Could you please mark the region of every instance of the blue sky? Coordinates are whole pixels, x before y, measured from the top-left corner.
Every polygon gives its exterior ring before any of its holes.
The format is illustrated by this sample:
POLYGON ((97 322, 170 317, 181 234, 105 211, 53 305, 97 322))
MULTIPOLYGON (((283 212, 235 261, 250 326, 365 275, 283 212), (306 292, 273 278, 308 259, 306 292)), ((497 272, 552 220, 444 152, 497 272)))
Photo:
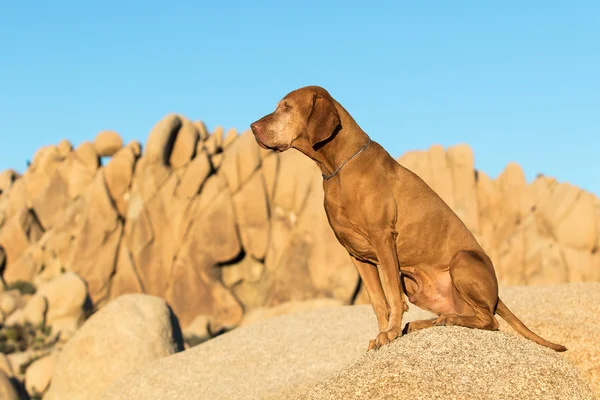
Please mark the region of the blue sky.
POLYGON ((323 85, 351 112, 362 128, 396 157, 409 150, 427 148, 436 142, 445 146, 466 142, 474 149, 477 167, 495 178, 511 160, 521 164, 530 180, 540 172, 600 194, 600 2, 507 1, 503 2, 449 1, 410 2, 296 1, 219 2, 189 1, 21 1, 0 0, 0 170, 13 167, 21 172, 37 148, 68 138, 75 144, 92 139, 100 129, 116 129, 126 139, 144 142, 151 127, 169 111, 205 121, 211 129, 218 125, 244 130, 256 119, 272 111, 276 102, 290 90, 307 85, 323 85))

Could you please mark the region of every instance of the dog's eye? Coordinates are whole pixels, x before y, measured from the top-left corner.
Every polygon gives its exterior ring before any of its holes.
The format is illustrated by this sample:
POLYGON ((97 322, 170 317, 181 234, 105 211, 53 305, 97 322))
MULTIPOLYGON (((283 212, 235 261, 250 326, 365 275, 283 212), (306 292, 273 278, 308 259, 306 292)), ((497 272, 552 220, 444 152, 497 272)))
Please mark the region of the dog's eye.
POLYGON ((290 105, 286 102, 285 101, 282 105, 284 110, 288 110, 291 109, 291 105, 290 105))

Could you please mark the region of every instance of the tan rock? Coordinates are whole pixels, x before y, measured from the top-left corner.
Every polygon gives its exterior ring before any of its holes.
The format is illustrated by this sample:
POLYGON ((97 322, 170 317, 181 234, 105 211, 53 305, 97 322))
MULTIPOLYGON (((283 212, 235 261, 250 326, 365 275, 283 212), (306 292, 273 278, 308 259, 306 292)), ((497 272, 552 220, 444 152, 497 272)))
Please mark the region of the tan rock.
POLYGON ((23 317, 25 321, 30 323, 35 326, 45 323, 45 315, 47 311, 48 307, 48 303, 46 298, 42 295, 36 293, 27 303, 23 309, 23 317))
POLYGON ((138 158, 141 156, 142 152, 142 148, 141 143, 136 140, 132 140, 132 141, 128 143, 126 147, 128 147, 133 153, 136 158, 138 158))
POLYGON ((221 266, 221 281, 228 287, 232 287, 242 282, 257 283, 263 274, 264 268, 263 263, 248 255, 246 255, 240 262, 230 265, 221 266))
POLYGON ((578 250, 574 248, 563 246, 562 249, 562 253, 565 268, 564 275, 566 275, 561 282, 596 282, 600 281, 600 254, 597 253, 593 254, 587 251, 578 250))
POLYGON ((182 198, 190 199, 199 194, 205 181, 211 173, 212 169, 211 163, 207 153, 204 149, 198 153, 186 168, 178 185, 175 191, 175 196, 182 198))
POLYGON ((244 249, 256 259, 264 259, 268 246, 270 229, 268 204, 264 186, 262 174, 256 173, 251 176, 233 197, 233 201, 236 218, 240 233, 241 239, 244 249))
MULTIPOLYGON (((165 202, 166 196, 159 195, 155 192, 153 196, 148 199, 146 203, 139 203, 139 211, 136 216, 130 215, 124 233, 124 237, 134 265, 145 293, 164 297, 169 282, 166 277, 170 276, 176 249, 181 243, 173 240, 176 236, 170 213, 169 202, 165 202)), ((167 185, 172 186, 178 177, 174 176, 161 185, 162 189, 158 193, 164 189, 170 192, 169 199, 173 200, 173 191, 167 190, 167 185)), ((130 213, 133 205, 140 201, 130 193, 130 213)), ((146 183, 152 184, 152 170, 148 170, 146 183)), ((134 187, 136 182, 134 177, 134 187)))
MULTIPOLYGON (((587 192, 580 190, 578 195, 571 206, 554 226, 553 231, 556 238, 560 243, 574 249, 589 253, 593 249, 597 242, 598 235, 597 228, 600 224, 600 220, 596 218, 594 196, 587 192)), ((543 209, 548 212, 549 208, 547 207, 543 209)))
POLYGON ((13 376, 14 374, 12 367, 8 358, 6 354, 4 353, 0 353, 0 372, 4 373, 9 378, 13 376))
POLYGON ((479 215, 474 168, 474 156, 470 147, 465 144, 449 147, 447 156, 452 175, 454 204, 452 209, 472 232, 479 232, 480 228, 479 223, 479 215))
POLYGON ((51 378, 53 373, 56 356, 55 354, 50 354, 34 361, 27 369, 25 375, 25 387, 28 393, 33 396, 35 394, 44 394, 49 387, 51 378))
POLYGON ((94 144, 88 141, 84 141, 78 146, 74 152, 74 157, 86 168, 92 172, 97 170, 100 165, 100 161, 98 153, 96 151, 94 144))
POLYGON ((11 291, 6 291, 0 294, 0 311, 8 316, 12 313, 18 308, 20 301, 20 294, 18 290, 9 290, 11 291))
POLYGON ((329 225, 323 208, 322 179, 316 165, 298 152, 281 153, 273 198, 270 203, 271 229, 269 245, 264 261, 267 274, 268 298, 263 306, 271 306, 288 301, 304 300, 325 295, 348 301, 351 297, 358 284, 358 275, 346 252, 336 239, 329 225))
POLYGON ((232 141, 231 145, 225 150, 221 167, 218 173, 222 173, 227 181, 229 189, 233 193, 237 191, 255 172, 259 168, 261 161, 256 142, 252 133, 248 130, 238 137, 236 134, 236 140, 232 141))
POLYGON ((59 172, 68 189, 68 197, 71 201, 79 197, 93 180, 97 171, 97 165, 96 161, 97 157, 89 148, 89 146, 84 146, 78 149, 79 155, 88 157, 88 160, 84 161, 77 157, 77 152, 71 153, 58 169, 59 172), (91 154, 87 154, 81 150, 90 150, 91 154))
POLYGON ((123 144, 122 138, 117 132, 109 130, 98 132, 94 142, 96 153, 101 157, 111 157, 118 151, 122 148, 123 144))
POLYGON ((184 338, 202 342, 210 339, 211 335, 209 331, 209 326, 211 317, 207 315, 197 315, 187 327, 183 329, 183 334, 184 338))
POLYGON ((11 353, 7 356, 13 372, 14 372, 14 376, 22 380, 25 370, 26 366, 30 364, 33 360, 39 357, 38 352, 31 350, 25 350, 27 351, 17 352, 11 353))
POLYGON ((152 129, 148 136, 145 149, 144 156, 148 163, 157 163, 166 166, 169 164, 169 160, 174 143, 178 132, 182 125, 182 122, 178 115, 174 114, 169 114, 156 124, 152 129))
POLYGON ((261 171, 263 175, 265 185, 265 189, 270 203, 273 199, 274 192, 277 179, 277 173, 279 166, 279 154, 271 153, 272 154, 268 157, 261 159, 262 165, 261 171))
POLYGON ((85 201, 87 205, 74 228, 73 254, 68 262, 70 269, 76 273, 87 282, 89 296, 94 304, 108 295, 109 281, 115 269, 118 248, 121 238, 123 227, 118 214, 113 205, 113 201, 108 191, 102 175, 98 174, 93 182, 87 189, 85 195, 85 201))
POLYGON ((477 171, 477 179, 476 183, 478 208, 480 215, 479 214, 480 225, 479 232, 482 238, 482 243, 480 243, 493 261, 497 258, 495 252, 496 252, 495 231, 496 225, 500 216, 500 204, 502 201, 502 196, 489 176, 482 171, 477 171))
POLYGON ((247 255, 239 262, 234 264, 221 267, 221 279, 225 286, 228 287, 235 296, 242 304, 246 313, 252 309, 265 306, 267 303, 271 286, 271 280, 265 272, 265 267, 263 263, 253 258, 252 256, 247 255))
POLYGON ((215 154, 210 157, 211 163, 213 167, 215 170, 219 170, 221 168, 222 164, 224 158, 223 153, 218 153, 216 154, 215 154))
POLYGON ((211 157, 215 155, 220 149, 217 143, 216 138, 214 135, 210 135, 204 142, 204 148, 206 149, 208 153, 211 157))
POLYGON ((178 132, 173 145, 173 149, 170 155, 169 164, 174 168, 179 168, 187 164, 194 158, 196 149, 197 141, 198 143, 200 137, 196 127, 192 122, 184 118, 180 118, 182 125, 178 132))
POLYGON ((224 132, 224 127, 220 126, 216 126, 214 130, 211 135, 214 139, 216 146, 218 149, 222 149, 223 145, 223 141, 224 137, 223 137, 225 130, 224 132))
POLYGON ((234 142, 238 136, 237 131, 235 128, 230 128, 225 134, 224 138, 223 139, 222 147, 223 149, 227 148, 230 144, 234 142))
POLYGON ((93 400, 101 398, 104 390, 120 377, 153 361, 172 354, 182 349, 181 332, 178 326, 173 324, 175 320, 164 300, 152 296, 137 294, 129 294, 112 301, 89 318, 57 356, 50 388, 44 399, 49 400, 59 399, 84 400, 93 400), (110 356, 106 351, 110 348, 110 356))
POLYGON ((134 148, 127 146, 120 150, 113 156, 111 160, 103 169, 104 178, 108 192, 115 205, 116 209, 123 218, 126 214, 128 205, 128 193, 133 177, 133 172, 137 159, 134 148))
POLYGON ((69 140, 65 139, 62 139, 57 146, 57 150, 59 157, 64 158, 62 159, 66 158, 73 149, 73 145, 72 144, 69 140))
POLYGON ((32 199, 32 205, 36 215, 42 227, 46 230, 50 229, 62 216, 62 212, 66 207, 69 200, 69 192, 67 183, 56 170, 50 177, 44 188, 37 196, 32 199))
POLYGON ((200 136, 200 140, 205 141, 209 136, 208 130, 205 125, 202 121, 195 121, 193 122, 198 131, 200 136))
POLYGON ((46 324, 52 326, 53 333, 62 332, 67 335, 73 332, 80 326, 83 321, 87 305, 86 302, 88 300, 86 283, 76 274, 72 272, 67 272, 43 285, 38 288, 36 295, 44 296, 47 300, 46 324))
POLYGON ((447 153, 441 145, 432 145, 426 153, 422 154, 422 159, 417 162, 413 171, 419 175, 422 174, 425 182, 437 192, 440 196, 451 208, 455 208, 455 194, 454 185, 456 184, 451 167, 450 152, 447 153))
POLYGON ((33 157, 26 173, 28 175, 32 172, 41 172, 45 170, 49 173, 53 172, 58 165, 58 163, 62 160, 57 150, 57 146, 48 146, 42 147, 36 151, 33 157))
POLYGON ((133 263, 132 255, 124 242, 122 241, 119 248, 115 270, 115 274, 110 281, 110 301, 124 294, 131 293, 143 293, 143 288, 138 274, 133 263))
POLYGON ((0 196, 5 193, 11 188, 13 184, 20 176, 15 170, 10 169, 3 171, 0 175, 0 196))
MULTIPOLYGON (((197 314, 214 315, 213 329, 218 325, 218 329, 234 326, 241 320, 242 310, 238 302, 222 285, 213 271, 216 264, 233 261, 240 253, 241 247, 235 225, 232 199, 222 179, 213 174, 206 182, 200 196, 194 198, 181 226, 183 241, 177 253, 171 272, 169 285, 166 292, 166 298, 185 328, 197 314), (193 269, 188 265, 195 265, 193 269)), ((145 269, 141 281, 146 282, 149 271, 145 269)), ((161 272, 155 271, 156 277, 161 272)))
POLYGON ((0 226, 2 226, 12 217, 17 213, 24 208, 24 204, 28 204, 28 192, 26 183, 24 178, 16 179, 8 191, 3 193, 0 197, 0 226))
POLYGON ((6 326, 24 325, 25 321, 25 315, 23 309, 16 309, 14 312, 9 315, 7 315, 5 320, 4 322, 6 326))
POLYGON ((26 250, 30 243, 34 243, 41 237, 43 230, 38 221, 30 210, 23 208, 13 216, 4 224, 0 230, 0 244, 4 249, 6 260, 6 268, 4 274, 5 281, 9 283, 15 280, 12 276, 18 276, 19 272, 12 269, 11 263, 18 259, 21 253, 26 250))
POLYGON ((15 388, 9 378, 0 370, 0 398, 4 400, 19 400, 19 397, 15 388))
POLYGON ((290 314, 302 311, 305 311, 331 307, 339 307, 343 305, 342 300, 327 298, 320 298, 302 301, 294 301, 282 303, 274 307, 265 308, 256 308, 246 313, 240 326, 242 326, 258 322, 270 318, 278 316, 290 314))
POLYGON ((22 178, 25 191, 24 195, 25 204, 21 203, 18 207, 24 207, 33 208, 33 201, 41 192, 45 190, 51 177, 56 171, 62 163, 63 159, 60 155, 56 146, 48 146, 38 150, 34 156, 32 161, 22 178))
POLYGON ((35 279, 35 276, 43 269, 41 247, 36 243, 29 245, 18 257, 18 258, 11 263, 9 271, 5 275, 5 280, 9 282, 22 281, 30 282, 35 279))

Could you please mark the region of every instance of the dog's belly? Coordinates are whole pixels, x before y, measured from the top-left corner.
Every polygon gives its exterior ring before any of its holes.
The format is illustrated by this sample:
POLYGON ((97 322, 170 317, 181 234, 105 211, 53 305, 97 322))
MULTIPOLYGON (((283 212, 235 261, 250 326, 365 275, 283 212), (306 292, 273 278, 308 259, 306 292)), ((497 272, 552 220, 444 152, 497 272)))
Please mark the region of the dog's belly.
POLYGON ((455 291, 449 271, 445 270, 436 270, 425 266, 409 267, 400 267, 405 292, 410 302, 420 308, 439 314, 452 313, 456 313, 460 312, 462 308, 460 303, 456 301, 455 291))

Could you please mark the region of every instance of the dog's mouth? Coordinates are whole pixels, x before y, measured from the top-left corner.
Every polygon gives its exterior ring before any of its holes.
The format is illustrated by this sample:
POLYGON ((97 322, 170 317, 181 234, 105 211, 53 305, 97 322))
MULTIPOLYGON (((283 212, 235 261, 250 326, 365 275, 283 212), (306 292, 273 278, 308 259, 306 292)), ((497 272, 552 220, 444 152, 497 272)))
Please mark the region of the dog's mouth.
POLYGON ((268 146, 261 141, 255 136, 255 138, 257 142, 260 147, 266 150, 272 150, 279 153, 289 149, 290 146, 289 145, 279 146, 268 146))

